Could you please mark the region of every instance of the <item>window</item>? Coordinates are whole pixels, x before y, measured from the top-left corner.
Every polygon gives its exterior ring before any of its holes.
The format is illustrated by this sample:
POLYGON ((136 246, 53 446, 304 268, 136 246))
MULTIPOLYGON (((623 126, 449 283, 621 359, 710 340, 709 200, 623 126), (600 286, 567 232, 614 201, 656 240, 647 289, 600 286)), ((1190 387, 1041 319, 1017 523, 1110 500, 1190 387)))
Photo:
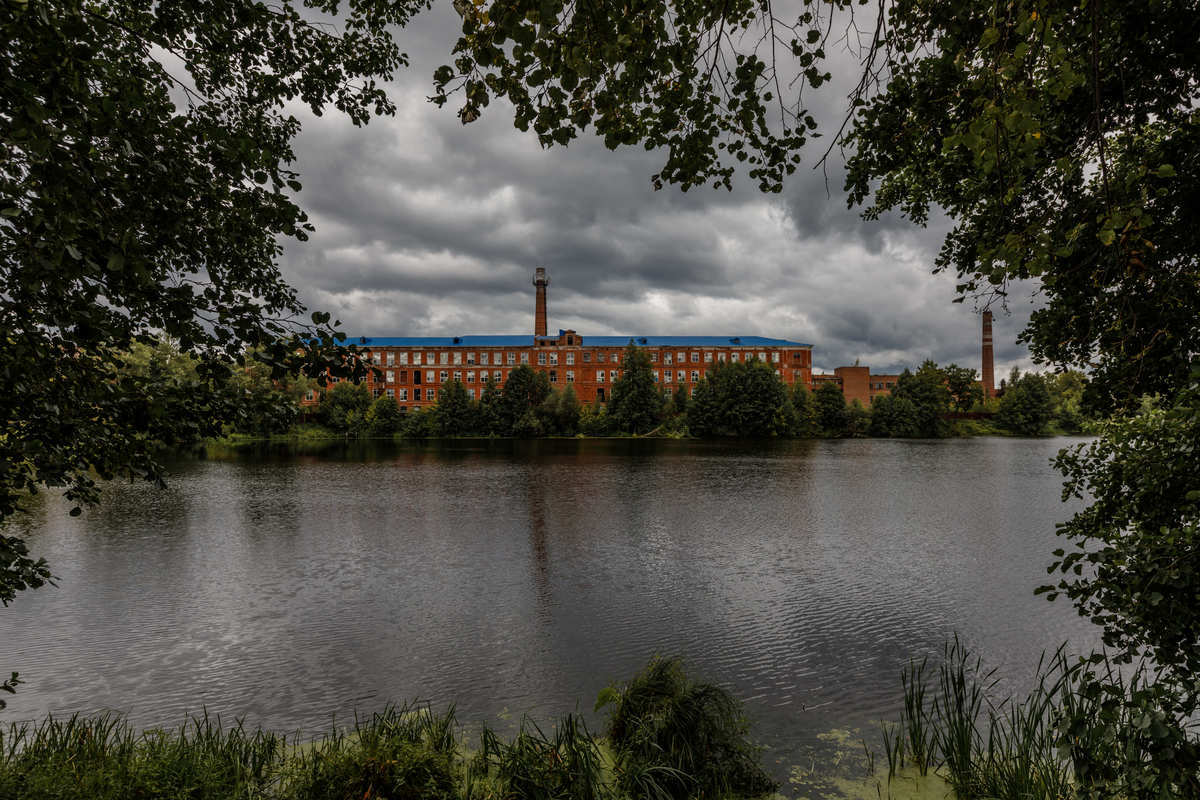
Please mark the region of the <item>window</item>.
POLYGON ((473 384, 475 381, 476 373, 472 370, 468 370, 466 373, 466 382, 469 384, 473 384))
POLYGON ((502 371, 498 370, 493 371, 493 381, 498 384, 502 382, 503 378, 502 371))
POLYGON ((705 352, 704 357, 704 363, 713 363, 713 354, 710 350, 710 352, 705 352))
POLYGON ((549 362, 551 366, 558 366, 558 353, 550 353, 549 356, 549 362))
POLYGON ((776 369, 778 370, 775 370, 775 375, 780 378, 782 377, 781 374, 780 370, 776 369))
POLYGON ((393 399, 395 398, 395 389, 389 388, 385 390, 386 396, 393 399))
POLYGON ((399 388, 398 391, 398 399, 402 401, 408 401, 408 396, 409 390, 406 388, 399 388))
POLYGON ((400 370, 398 374, 398 382, 403 383, 408 383, 408 370, 400 370))
POLYGON ((615 382, 618 378, 619 374, 618 370, 610 370, 609 375, 611 382, 615 382))
POLYGON ((386 383, 395 383, 395 372, 389 369, 386 373, 386 383))
POLYGON ((443 370, 439 372, 439 381, 442 383, 446 383, 449 379, 449 375, 448 371, 443 370))
POLYGON ((549 370, 549 382, 553 384, 558 382, 557 379, 557 370, 549 370))
POLYGON ((423 382, 421 381, 422 375, 420 371, 414 369, 413 374, 413 382, 415 385, 419 385, 423 382))
POLYGON ((441 351, 439 354, 439 363, 442 365, 447 365, 449 361, 449 352, 445 351, 441 351))
POLYGON ((375 352, 371 354, 372 363, 376 365, 382 365, 382 353, 378 352, 375 352))
POLYGON ((435 372, 432 370, 427 370, 425 373, 425 383, 433 383, 435 379, 435 372))
POLYGON ((660 375, 658 371, 656 369, 652 374, 654 383, 659 383, 660 379, 660 375))
POLYGON ((763 362, 766 362, 767 358, 767 354, 764 352, 759 352, 758 355, 758 359, 763 362))
POLYGON ((700 377, 700 374, 698 370, 692 370, 690 374, 690 380, 694 383, 698 381, 700 377))
POLYGON ((613 363, 620 363, 621 357, 621 353, 613 353, 611 359, 613 363))
MULTIPOLYGON (((488 365, 489 361, 489 352, 481 352, 479 355, 479 361, 480 365, 488 365)), ((499 363, 499 359, 497 359, 497 363, 499 363)))
POLYGON ((455 351, 453 355, 453 365, 460 365, 464 362, 462 362, 463 353, 459 351, 455 351))
POLYGON ((399 355, 399 363, 402 365, 407 365, 409 361, 409 356, 408 352, 400 352, 399 355))
POLYGON ((663 374, 663 378, 664 382, 668 384, 672 382, 672 370, 665 370, 663 374))
POLYGON ((673 364, 673 355, 670 353, 664 353, 664 364, 669 365, 673 364))
POLYGON ((678 352, 676 357, 678 363, 686 363, 686 353, 682 352, 678 352))
POLYGON ((462 382, 462 371, 455 371, 453 374, 453 379, 458 382, 462 382))
POLYGON ((657 351, 650 353, 650 361, 653 363, 657 363, 658 359, 658 355, 659 355, 657 351))
POLYGON ((575 377, 573 369, 566 371, 566 383, 570 384, 574 383, 575 377))
POLYGON ((466 361, 467 365, 474 365, 476 362, 476 354, 473 352, 468 352, 466 355, 466 361))
POLYGON ((605 402, 605 391, 603 387, 598 387, 596 390, 596 396, 597 402, 605 402))
POLYGON ((422 353, 418 352, 412 353, 413 359, 412 363, 415 365, 422 365, 422 353))
POLYGON ((472 387, 472 389, 468 389, 467 392, 468 396, 473 400, 475 399, 475 391, 472 387))
POLYGON ((774 363, 778 363, 780 360, 780 355, 778 351, 771 352, 771 361, 774 363))
MULTIPOLYGON (((515 365, 516 361, 516 354, 511 352, 507 353, 506 363, 510 366, 515 365)), ((500 362, 496 362, 497 364, 500 362)))
POLYGON ((724 363, 726 360, 726 353, 722 351, 717 353, 717 361, 720 363, 724 363))
MULTIPOLYGON (((526 350, 526 352, 521 352, 520 357, 520 363, 523 365, 528 365, 530 362, 529 358, 529 354, 526 350)), ((511 360, 509 363, 512 364, 511 360)))
POLYGON ((312 390, 308 390, 305 395, 305 400, 310 402, 315 400, 315 392, 312 390))
POLYGON ((700 355, 698 351, 694 351, 690 353, 690 361, 693 363, 699 363, 700 359, 700 355))
POLYGON ((379 388, 374 388, 372 391, 372 396, 377 399, 383 394, 383 390, 379 388))
POLYGON ((395 361, 396 355, 394 351, 388 351, 386 355, 386 362, 387 366, 395 366, 395 361))
POLYGON ((738 362, 740 357, 739 352, 735 351, 730 353, 730 358, 731 362, 738 362))
POLYGON ((538 365, 546 365, 547 361, 545 352, 537 352, 537 361, 538 365))
POLYGON ((426 388, 426 400, 431 401, 436 400, 436 389, 432 388, 426 388))
POLYGON ((565 363, 568 365, 575 365, 575 354, 572 352, 565 354, 565 363))
POLYGON ((603 383, 605 380, 605 370, 597 370, 596 377, 597 382, 603 383))
POLYGON ((605 352, 598 352, 596 355, 596 359, 597 363, 604 363, 607 357, 605 352))
POLYGON ((582 353, 583 357, 583 363, 591 363, 592 359, 592 354, 589 350, 582 353))
POLYGON ((678 370, 677 375, 678 382, 682 383, 685 382, 686 374, 684 370, 678 370))

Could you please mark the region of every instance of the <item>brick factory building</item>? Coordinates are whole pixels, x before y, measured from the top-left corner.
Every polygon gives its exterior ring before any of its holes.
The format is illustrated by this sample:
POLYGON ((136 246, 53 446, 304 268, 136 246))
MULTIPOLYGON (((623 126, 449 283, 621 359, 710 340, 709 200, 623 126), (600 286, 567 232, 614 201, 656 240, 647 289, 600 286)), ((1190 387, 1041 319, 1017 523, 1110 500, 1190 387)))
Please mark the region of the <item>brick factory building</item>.
POLYGON ((820 374, 812 376, 812 385, 814 389, 824 382, 833 382, 841 386, 847 404, 857 400, 863 407, 868 407, 877 396, 890 395, 900 375, 890 374, 871 374, 869 366, 856 366, 835 367, 833 374, 820 374))
MULTIPOLYGON (((812 344, 754 336, 584 336, 573 330, 559 330, 555 336, 547 334, 547 292, 549 281, 544 269, 537 268, 533 281, 536 291, 534 334, 530 335, 468 335, 448 337, 364 337, 351 341, 367 352, 378 372, 367 377, 367 386, 374 397, 393 396, 404 411, 435 405, 440 387, 458 379, 472 397, 478 399, 489 376, 501 387, 511 371, 522 364, 547 374, 552 387, 559 390, 572 385, 581 403, 606 402, 621 371, 621 358, 630 341, 647 351, 655 379, 667 394, 693 388, 717 364, 755 359, 770 364, 785 384, 812 383, 812 344)), ((310 392, 305 404, 315 403, 318 398, 310 392)))

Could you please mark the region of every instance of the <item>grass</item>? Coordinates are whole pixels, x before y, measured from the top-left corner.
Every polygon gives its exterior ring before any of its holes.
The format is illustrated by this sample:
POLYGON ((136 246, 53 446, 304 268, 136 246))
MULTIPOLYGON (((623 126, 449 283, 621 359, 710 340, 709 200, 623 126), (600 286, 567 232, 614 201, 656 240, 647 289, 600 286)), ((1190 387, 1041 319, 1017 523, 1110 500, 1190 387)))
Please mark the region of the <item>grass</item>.
POLYGON ((580 715, 568 715, 547 730, 526 718, 510 740, 485 726, 479 734, 479 748, 472 751, 452 708, 440 714, 425 706, 390 707, 308 743, 204 716, 171 730, 136 731, 126 721, 112 715, 49 717, 37 725, 15 724, 0 728, 0 800, 412 800, 642 800, 646 798, 748 798, 774 789, 760 766, 737 703, 723 689, 689 679, 675 661, 655 659, 645 671, 606 696, 617 701, 607 742, 591 733, 580 715), (614 724, 623 735, 611 737, 614 724))

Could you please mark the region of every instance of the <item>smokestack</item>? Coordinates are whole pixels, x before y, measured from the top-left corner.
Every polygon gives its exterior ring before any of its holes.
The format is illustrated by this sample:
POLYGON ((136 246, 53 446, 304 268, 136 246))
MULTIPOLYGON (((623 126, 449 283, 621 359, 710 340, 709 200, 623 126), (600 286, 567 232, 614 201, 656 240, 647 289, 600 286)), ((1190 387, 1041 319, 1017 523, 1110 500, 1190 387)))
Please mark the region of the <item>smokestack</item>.
POLYGON ((995 396, 993 353, 992 312, 989 310, 982 313, 982 359, 981 372, 983 392, 986 400, 995 396))
POLYGON ((547 288, 550 282, 543 267, 537 267, 532 282, 536 289, 535 332, 535 336, 547 336, 547 288))

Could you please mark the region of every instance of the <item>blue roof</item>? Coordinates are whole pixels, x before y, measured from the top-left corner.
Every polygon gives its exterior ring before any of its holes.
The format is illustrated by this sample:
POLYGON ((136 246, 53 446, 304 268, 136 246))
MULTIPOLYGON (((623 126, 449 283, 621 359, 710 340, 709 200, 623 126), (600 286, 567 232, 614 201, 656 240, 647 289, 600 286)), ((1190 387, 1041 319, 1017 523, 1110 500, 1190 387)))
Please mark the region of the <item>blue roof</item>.
MULTIPOLYGON (((751 336, 583 336, 583 347, 624 347, 631 341, 643 347, 788 347, 811 348, 811 344, 782 339, 751 336)), ((372 347, 403 347, 422 348, 445 347, 527 347, 533 345, 535 337, 531 335, 467 335, 456 337, 347 337, 343 343, 372 347)))

